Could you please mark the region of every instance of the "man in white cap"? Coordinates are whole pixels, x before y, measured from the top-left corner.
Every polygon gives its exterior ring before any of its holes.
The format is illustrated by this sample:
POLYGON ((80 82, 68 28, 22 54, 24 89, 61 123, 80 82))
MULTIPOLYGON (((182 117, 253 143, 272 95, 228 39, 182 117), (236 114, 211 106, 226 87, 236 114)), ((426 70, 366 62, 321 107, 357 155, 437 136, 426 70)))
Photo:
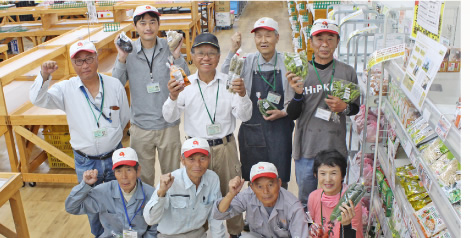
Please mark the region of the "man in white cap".
POLYGON ((180 120, 169 123, 164 120, 162 113, 162 107, 169 94, 169 90, 166 86, 170 78, 170 71, 167 65, 169 56, 174 57, 174 64, 183 68, 188 76, 190 72, 180 52, 182 41, 171 53, 166 39, 158 37, 160 23, 159 18, 160 14, 154 6, 144 5, 136 8, 133 15, 134 28, 140 37, 132 43, 133 49, 131 53, 127 53, 116 45, 118 53, 114 66, 112 75, 120 80, 124 86, 129 80, 131 107, 130 147, 134 148, 139 156, 142 167, 142 180, 153 187, 155 178, 155 156, 157 150, 162 175, 180 168, 179 153, 181 146, 179 127, 180 120))
POLYGON ((220 199, 214 205, 214 218, 224 220, 239 214, 246 212, 246 220, 250 228, 250 233, 245 233, 240 237, 245 238, 274 237, 279 238, 303 238, 308 237, 308 230, 307 219, 302 206, 300 202, 293 194, 281 187, 282 181, 278 176, 277 168, 271 163, 267 162, 260 162, 252 166, 250 174, 250 187, 241 192, 240 191, 243 186, 244 180, 237 176, 231 180, 229 184, 230 190, 224 198, 220 199))
POLYGON ((157 236, 157 225, 149 226, 143 218, 143 209, 154 191, 154 188, 142 182, 139 178, 141 170, 136 152, 131 148, 121 148, 114 152, 112 158, 113 164, 112 168, 116 178, 115 180, 92 187, 98 179, 98 172, 96 169, 92 170, 88 170, 83 173, 83 178, 82 182, 74 187, 65 202, 65 207, 67 212, 75 215, 86 214, 94 214, 99 217, 98 221, 104 228, 104 232, 98 237, 137 237, 148 238, 157 236))
MULTIPOLYGON (((112 170, 112 155, 115 149, 122 147, 121 142, 123 131, 130 118, 130 113, 126 93, 121 83, 115 78, 98 73, 98 55, 94 44, 86 40, 79 40, 70 47, 70 56, 72 64, 77 76, 54 84, 48 89, 51 83, 52 75, 58 68, 58 64, 54 60, 42 63, 41 70, 30 89, 30 100, 34 105, 50 109, 60 109, 66 113, 71 138, 70 143, 73 149, 78 183, 82 180, 84 171, 96 169, 98 172, 96 184, 116 179, 112 170)), ((102 227, 96 223, 97 216, 94 223, 90 217, 91 232, 97 236, 102 233, 102 227), (93 227, 95 223, 97 227, 93 227)))
MULTIPOLYGON (((245 82, 247 93, 252 103, 252 116, 250 120, 242 123, 240 127, 238 137, 239 141, 240 159, 242 166, 242 176, 245 180, 249 180, 250 170, 253 165, 261 161, 270 162, 274 164, 279 170, 279 176, 283 182, 283 187, 287 189, 287 184, 290 179, 291 166, 292 134, 295 122, 287 117, 286 108, 287 105, 294 95, 294 91, 289 87, 286 75, 287 70, 284 65, 284 54, 276 50, 276 46, 279 41, 279 30, 278 23, 270 17, 263 17, 256 21, 251 33, 254 33, 254 42, 258 51, 254 53, 247 53, 243 71, 241 77, 245 82), (271 102, 276 106, 276 110, 268 110, 269 117, 261 114, 257 105, 259 99, 266 99, 271 102)), ((238 32, 232 36, 232 47, 222 67, 222 71, 226 73, 229 71, 230 60, 241 46, 241 34, 238 32)))
POLYGON ((222 221, 216 220, 212 218, 212 204, 221 197, 220 188, 220 183, 217 174, 208 169, 211 160, 210 149, 208 142, 201 138, 192 138, 185 141, 181 149, 181 162, 184 167, 167 174, 162 175, 154 193, 149 203, 145 206, 144 213, 145 221, 149 224, 158 224, 158 238, 203 238, 207 237, 206 231, 204 225, 207 221, 213 238, 221 238, 225 237, 225 229, 222 221))
POLYGON ((331 95, 331 89, 333 81, 344 80, 357 84, 357 76, 355 70, 350 66, 334 59, 333 55, 339 41, 339 29, 334 21, 326 19, 317 19, 312 27, 310 38, 314 52, 314 65, 309 65, 308 76, 303 84, 297 75, 291 73, 287 76, 291 86, 295 91, 295 96, 288 106, 287 111, 290 118, 297 120, 293 146, 293 157, 295 161, 295 171, 299 192, 298 197, 306 209, 309 194, 317 188, 318 181, 313 174, 315 157, 321 150, 336 149, 347 159, 346 134, 346 116, 356 115, 360 106, 359 98, 348 105, 339 98, 331 95), (337 113, 340 117, 339 123, 332 121, 331 117, 332 113, 337 113))

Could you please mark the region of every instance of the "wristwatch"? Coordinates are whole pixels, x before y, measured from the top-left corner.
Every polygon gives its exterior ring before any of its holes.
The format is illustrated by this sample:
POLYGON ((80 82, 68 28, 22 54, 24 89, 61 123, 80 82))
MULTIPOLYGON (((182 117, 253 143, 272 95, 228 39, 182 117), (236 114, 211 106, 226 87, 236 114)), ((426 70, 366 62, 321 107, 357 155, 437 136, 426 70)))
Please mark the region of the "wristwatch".
POLYGON ((348 115, 350 112, 350 106, 348 103, 347 106, 343 111, 342 113, 346 115, 348 115))

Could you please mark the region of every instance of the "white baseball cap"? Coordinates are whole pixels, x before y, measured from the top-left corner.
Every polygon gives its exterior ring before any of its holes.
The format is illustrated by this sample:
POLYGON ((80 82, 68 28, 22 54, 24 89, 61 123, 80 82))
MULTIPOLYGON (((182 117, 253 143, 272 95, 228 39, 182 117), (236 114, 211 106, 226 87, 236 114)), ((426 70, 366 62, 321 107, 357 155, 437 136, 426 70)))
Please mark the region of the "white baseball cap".
POLYGON ((253 182, 257 179, 261 177, 277 178, 278 177, 278 173, 277 169, 274 165, 274 164, 267 162, 258 162, 258 163, 252 166, 250 173, 250 181, 253 182))
POLYGON ((276 21, 271 18, 267 17, 262 17, 264 18, 261 18, 255 22, 253 30, 250 32, 252 33, 259 28, 268 29, 266 30, 275 31, 279 31, 278 24, 276 21))
POLYGON ((87 51, 92 53, 96 53, 97 51, 95 45, 91 42, 87 40, 80 40, 71 45, 70 50, 70 57, 73 58, 78 52, 83 51, 87 51))
POLYGON ((121 148, 114 151, 112 157, 113 166, 112 167, 113 170, 117 167, 121 165, 135 166, 138 162, 138 157, 135 150, 129 147, 125 148, 121 148))
POLYGON ((159 17, 160 15, 158 9, 150 5, 144 5, 142 6, 138 6, 135 10, 133 15, 133 19, 134 18, 139 15, 141 15, 147 12, 155 12, 159 17))
POLYGON ((210 147, 207 141, 207 140, 200 138, 195 137, 190 139, 189 139, 184 142, 181 149, 181 154, 185 156, 186 158, 189 157, 195 153, 202 153, 206 155, 208 155, 210 150, 210 147))
POLYGON ((311 29, 310 34, 312 36, 316 35, 323 32, 328 32, 339 35, 339 28, 335 21, 328 19, 317 19, 314 23, 311 29))

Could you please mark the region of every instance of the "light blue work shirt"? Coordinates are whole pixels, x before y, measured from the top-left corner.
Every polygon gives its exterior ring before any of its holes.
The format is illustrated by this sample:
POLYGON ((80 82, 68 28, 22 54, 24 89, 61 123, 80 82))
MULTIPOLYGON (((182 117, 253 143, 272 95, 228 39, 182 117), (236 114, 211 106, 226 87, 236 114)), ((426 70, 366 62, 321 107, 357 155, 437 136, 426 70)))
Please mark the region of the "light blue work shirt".
MULTIPOLYGON (((128 230, 129 226, 120 193, 120 189, 118 181, 114 180, 99 185, 93 188, 83 181, 72 189, 70 194, 65 201, 65 208, 68 213, 77 215, 84 214, 99 214, 99 219, 105 231, 98 237, 114 237, 113 234, 122 234, 124 229, 128 230)), ((149 226, 145 221, 143 217, 143 207, 149 200, 155 189, 139 180, 135 192, 129 201, 126 203, 127 213, 130 219, 134 218, 131 223, 133 231, 138 231, 138 237, 146 238, 156 237, 157 233, 157 225, 149 226), (142 194, 142 185, 144 192, 142 194), (138 212, 135 212, 142 206, 138 212), (145 202, 144 200, 145 193, 145 202)))

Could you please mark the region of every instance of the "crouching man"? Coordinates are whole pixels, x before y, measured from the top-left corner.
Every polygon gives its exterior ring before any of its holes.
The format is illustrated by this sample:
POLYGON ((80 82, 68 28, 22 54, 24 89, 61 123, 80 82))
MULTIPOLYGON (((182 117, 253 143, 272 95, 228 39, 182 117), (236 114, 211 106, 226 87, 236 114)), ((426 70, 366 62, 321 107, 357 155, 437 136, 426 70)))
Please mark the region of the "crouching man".
POLYGON ((160 181, 152 197, 149 202, 145 207, 144 214, 145 221, 149 224, 158 224, 158 238, 203 238, 207 237, 206 230, 203 225, 208 221, 209 227, 213 238, 220 238, 225 237, 225 228, 222 221, 212 219, 212 212, 213 203, 221 198, 220 185, 219 179, 216 173, 208 169, 211 160, 209 143, 204 139, 198 138, 192 138, 185 141, 182 146, 181 153, 181 161, 184 167, 167 174, 161 176, 160 181))
POLYGON ((88 170, 83 173, 83 179, 80 184, 74 187, 65 202, 65 207, 67 212, 75 215, 86 214, 98 214, 99 220, 105 231, 98 237, 155 237, 157 233, 157 226, 149 226, 145 221, 143 217, 143 209, 154 191, 154 188, 144 183, 139 179, 141 171, 136 152, 131 148, 122 148, 115 151, 112 156, 112 160, 113 164, 112 169, 117 180, 115 180, 91 187, 98 180, 98 172, 96 169, 92 170, 88 170))
POLYGON ((241 238, 254 238, 265 237, 286 238, 290 237, 295 238, 303 238, 308 237, 307 219, 300 201, 291 193, 281 187, 282 182, 278 175, 277 169, 272 163, 264 162, 260 162, 252 166, 250 173, 250 187, 241 192, 240 191, 245 181, 238 176, 229 181, 229 191, 226 196, 218 201, 214 206, 214 218, 224 220, 242 213, 246 211, 246 220, 249 224, 250 232, 242 235, 241 238))

